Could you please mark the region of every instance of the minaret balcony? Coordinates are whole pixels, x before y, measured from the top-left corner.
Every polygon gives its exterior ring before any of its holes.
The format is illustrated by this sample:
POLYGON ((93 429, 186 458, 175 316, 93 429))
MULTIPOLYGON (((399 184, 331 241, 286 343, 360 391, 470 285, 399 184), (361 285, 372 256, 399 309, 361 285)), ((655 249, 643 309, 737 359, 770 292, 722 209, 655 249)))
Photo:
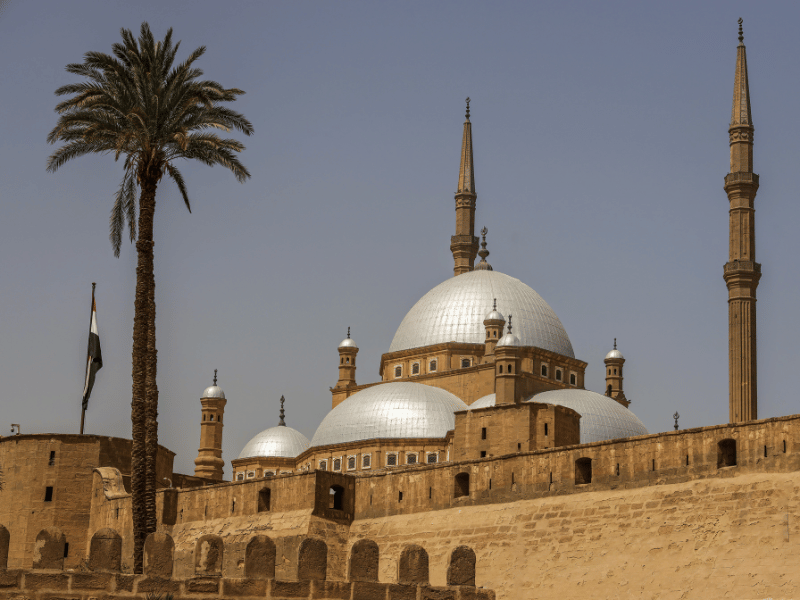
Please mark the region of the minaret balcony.
POLYGON ((725 176, 725 186, 726 190, 729 185, 740 184, 753 184, 757 187, 759 184, 759 175, 751 172, 733 172, 735 173, 730 173, 725 176))

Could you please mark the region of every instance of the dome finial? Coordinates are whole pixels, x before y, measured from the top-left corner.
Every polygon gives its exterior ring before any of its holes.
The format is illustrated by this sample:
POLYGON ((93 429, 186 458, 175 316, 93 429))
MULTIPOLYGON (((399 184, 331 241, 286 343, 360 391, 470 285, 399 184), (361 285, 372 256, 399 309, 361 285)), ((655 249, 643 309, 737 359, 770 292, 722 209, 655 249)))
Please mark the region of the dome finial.
POLYGON ((482 237, 481 248, 478 252, 478 255, 482 258, 479 262, 474 268, 474 270, 484 270, 491 271, 493 270, 490 264, 486 260, 490 253, 486 248, 487 244, 486 240, 486 236, 488 232, 488 228, 484 226, 480 232, 482 237))
POLYGON ((285 419, 285 412, 284 407, 285 399, 283 395, 282 395, 280 399, 281 408, 280 409, 280 417, 279 426, 286 426, 285 419))
POLYGON ((217 369, 214 369, 213 385, 216 386, 217 384, 217 369))
POLYGON ((617 338, 614 338, 614 344, 613 349, 616 350, 617 348, 617 338))
MULTIPOLYGON (((465 116, 468 121, 470 116, 470 112, 469 105, 471 100, 468 96, 466 99, 466 112, 465 116)), ((741 20, 740 18, 740 22, 741 24, 741 20)))
POLYGON ((743 37, 744 39, 743 32, 743 28, 742 23, 743 25, 743 19, 739 17, 738 21, 739 27, 739 40, 740 44, 743 44, 743 37))
POLYGON ((496 311, 497 307, 497 301, 495 297, 493 300, 493 311, 496 311))
POLYGON ((350 339, 350 328, 348 325, 347 335, 347 339, 350 339))
POLYGON ((512 316, 513 315, 509 314, 508 319, 508 334, 511 334, 512 330, 512 316))

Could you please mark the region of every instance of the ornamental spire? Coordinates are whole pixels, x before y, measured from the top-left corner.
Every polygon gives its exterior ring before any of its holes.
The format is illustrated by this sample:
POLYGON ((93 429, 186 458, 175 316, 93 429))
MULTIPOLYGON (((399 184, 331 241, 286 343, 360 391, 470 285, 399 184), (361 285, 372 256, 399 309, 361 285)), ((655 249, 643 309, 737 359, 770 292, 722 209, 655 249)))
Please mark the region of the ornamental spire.
POLYGON ((737 53, 732 113, 730 127, 746 125, 752 127, 753 124, 751 111, 747 65, 746 56, 746 50, 743 40, 743 32, 742 25, 743 21, 740 17, 739 22, 739 44, 737 48, 737 53))
POLYGON ((214 369, 213 385, 216 386, 217 386, 217 369, 214 369))
POLYGON ((470 98, 466 98, 466 111, 463 129, 461 156, 457 194, 475 194, 472 138, 469 103, 470 105, 470 98))
POLYGON ((286 426, 285 419, 285 412, 284 407, 285 399, 283 395, 282 395, 280 399, 281 408, 280 409, 280 417, 279 426, 286 426))
POLYGON ((473 268, 476 270, 484 270, 491 271, 494 269, 492 267, 486 260, 490 253, 486 248, 487 244, 486 240, 486 236, 489 230, 484 226, 480 232, 482 237, 481 248, 478 252, 478 254, 481 258, 480 262, 473 268))

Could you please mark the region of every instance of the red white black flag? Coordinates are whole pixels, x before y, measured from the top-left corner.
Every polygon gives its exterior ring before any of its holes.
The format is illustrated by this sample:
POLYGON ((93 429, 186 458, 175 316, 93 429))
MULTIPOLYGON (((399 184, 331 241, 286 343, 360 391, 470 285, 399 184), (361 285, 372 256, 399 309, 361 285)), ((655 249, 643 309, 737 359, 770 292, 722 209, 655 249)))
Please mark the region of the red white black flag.
POLYGON ((96 311, 96 307, 94 295, 94 285, 93 283, 92 298, 92 305, 87 357, 85 383, 83 395, 82 406, 84 410, 87 408, 90 395, 94 384, 96 372, 103 366, 97 322, 96 311))

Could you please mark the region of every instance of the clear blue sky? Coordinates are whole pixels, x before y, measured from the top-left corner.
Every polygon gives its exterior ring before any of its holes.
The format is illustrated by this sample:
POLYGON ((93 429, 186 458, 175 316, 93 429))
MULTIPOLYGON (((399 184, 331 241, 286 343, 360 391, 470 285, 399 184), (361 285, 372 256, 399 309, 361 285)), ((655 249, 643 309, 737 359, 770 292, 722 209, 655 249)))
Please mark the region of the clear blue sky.
POLYGON ((200 395, 217 367, 228 398, 223 458, 229 462, 255 433, 277 423, 280 395, 287 397, 287 421, 310 438, 330 406, 329 388, 337 382, 337 346, 350 325, 359 347, 358 383, 377 381, 379 362, 404 314, 424 293, 453 273, 450 250, 464 99, 471 96, 478 198, 477 224, 489 228, 490 263, 534 287, 560 316, 579 358, 588 362, 586 388, 603 391, 603 357, 616 337, 627 360, 625 388, 633 409, 652 433, 669 429, 676 409, 685 428, 722 423, 728 419, 727 292, 721 275, 728 251, 727 199, 724 192, 738 16, 744 18, 756 136, 755 163, 762 182, 757 198, 757 256, 765 272, 758 293, 759 408, 762 418, 796 413, 800 282, 797 190, 799 63, 797 39, 800 7, 796 2, 364 2, 9 2, 0 11, 0 207, 0 372, 3 388, 0 427, 21 422, 23 432, 78 432, 91 285, 95 280, 103 360, 87 418, 87 433, 130 436, 130 366, 136 251, 128 244, 115 260, 108 239, 108 216, 122 168, 109 157, 83 157, 54 174, 45 173, 46 135, 56 122, 54 89, 75 79, 63 70, 89 50, 109 52, 122 26, 136 30, 145 19, 160 38, 170 26, 182 43, 180 57, 201 44, 209 49, 200 62, 208 77, 248 92, 234 107, 249 117, 256 130, 241 158, 254 176, 242 186, 226 170, 184 165, 194 212, 189 215, 171 181, 159 188, 155 231, 161 442, 177 453, 176 470, 192 473, 199 440, 200 395))

